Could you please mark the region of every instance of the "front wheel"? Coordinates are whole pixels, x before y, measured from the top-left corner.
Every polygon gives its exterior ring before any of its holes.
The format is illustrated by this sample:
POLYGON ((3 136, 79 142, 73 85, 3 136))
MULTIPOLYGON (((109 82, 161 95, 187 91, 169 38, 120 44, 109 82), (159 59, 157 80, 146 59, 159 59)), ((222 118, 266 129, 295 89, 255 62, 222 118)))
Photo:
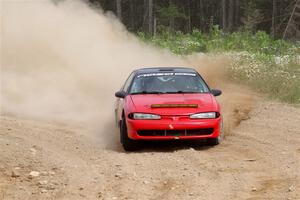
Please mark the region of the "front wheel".
POLYGON ((211 146, 215 146, 219 144, 220 142, 219 137, 217 138, 208 138, 206 142, 207 142, 207 145, 211 146))
POLYGON ((122 144, 125 151, 135 151, 140 149, 140 145, 138 141, 133 140, 128 137, 128 135, 126 123, 125 118, 123 118, 121 122, 120 131, 120 139, 122 144))
POLYGON ((215 146, 219 144, 221 144, 219 143, 223 140, 224 136, 224 133, 223 122, 222 120, 220 127, 220 132, 218 137, 216 138, 209 138, 206 140, 208 145, 211 146, 215 146))

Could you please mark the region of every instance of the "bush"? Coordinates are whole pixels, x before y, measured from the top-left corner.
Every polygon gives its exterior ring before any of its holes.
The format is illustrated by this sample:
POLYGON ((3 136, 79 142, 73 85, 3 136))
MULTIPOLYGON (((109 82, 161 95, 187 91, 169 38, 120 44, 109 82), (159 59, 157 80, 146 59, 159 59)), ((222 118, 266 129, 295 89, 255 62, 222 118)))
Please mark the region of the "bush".
POLYGON ((259 91, 269 94, 269 96, 286 102, 300 104, 300 61, 295 60, 297 57, 289 58, 289 56, 279 57, 274 56, 268 59, 257 56, 254 54, 245 53, 241 54, 232 54, 233 63, 229 71, 229 74, 232 79, 242 83, 245 83, 253 87, 259 91))
POLYGON ((153 37, 139 32, 138 36, 143 40, 151 43, 157 46, 170 49, 174 54, 185 55, 196 52, 225 53, 232 57, 233 63, 229 71, 229 76, 234 80, 251 86, 258 90, 268 94, 272 97, 291 103, 300 103, 300 45, 299 41, 294 43, 282 40, 273 40, 268 34, 260 31, 253 35, 247 32, 238 32, 226 34, 219 30, 218 26, 213 26, 209 34, 204 34, 197 30, 193 30, 191 34, 184 34, 180 32, 170 33, 165 31, 153 37))

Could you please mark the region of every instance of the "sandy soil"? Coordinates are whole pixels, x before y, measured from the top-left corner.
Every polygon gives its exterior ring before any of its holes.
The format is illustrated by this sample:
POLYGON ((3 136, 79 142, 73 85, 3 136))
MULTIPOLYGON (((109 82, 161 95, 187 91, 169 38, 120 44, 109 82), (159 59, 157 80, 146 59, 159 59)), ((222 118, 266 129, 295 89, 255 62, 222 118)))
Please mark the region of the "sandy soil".
POLYGON ((235 128, 222 144, 216 147, 207 147, 201 142, 169 142, 145 144, 144 150, 134 153, 125 153, 117 142, 107 145, 102 145, 99 135, 89 134, 87 130, 77 126, 26 120, 8 116, 1 116, 0 143, 0 199, 140 199, 247 199, 300 199, 300 109, 285 104, 263 101, 257 105, 255 109, 251 111, 248 118, 235 128), (33 171, 39 174, 28 175, 33 171))
POLYGON ((140 200, 239 199, 300 199, 300 109, 284 104, 266 101, 261 101, 251 110, 253 94, 238 85, 222 84, 228 77, 223 73, 230 62, 227 56, 217 55, 194 54, 187 57, 178 57, 165 50, 156 48, 143 43, 133 35, 128 33, 117 18, 92 8, 83 1, 63 1, 54 4, 51 0, 5 1, 0 0, 1 16, 1 73, 1 113, 12 113, 0 115, 0 199, 19 199, 23 200, 50 199, 76 200, 83 199, 121 200, 126 199, 140 200), (142 151, 134 153, 125 153, 119 144, 116 130, 112 130, 113 92, 120 88, 129 72, 140 66, 192 66, 199 70, 210 86, 221 89, 224 93, 219 99, 222 104, 225 125, 227 136, 225 141, 217 147, 206 147, 203 142, 185 142, 177 141, 158 143, 147 143, 142 151), (75 121, 88 124, 73 124, 75 121))

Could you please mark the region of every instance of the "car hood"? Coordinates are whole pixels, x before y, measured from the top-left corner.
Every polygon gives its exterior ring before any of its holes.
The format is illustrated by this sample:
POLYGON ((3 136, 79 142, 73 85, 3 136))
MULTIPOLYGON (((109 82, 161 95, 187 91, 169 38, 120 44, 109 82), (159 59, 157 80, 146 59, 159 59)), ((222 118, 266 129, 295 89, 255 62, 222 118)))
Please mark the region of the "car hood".
POLYGON ((135 112, 140 112, 157 114, 162 115, 188 115, 194 113, 203 112, 218 111, 218 107, 215 98, 209 93, 204 93, 200 94, 199 93, 195 94, 149 94, 129 95, 135 108, 135 112), (153 108, 153 106, 154 105, 157 107, 153 108))

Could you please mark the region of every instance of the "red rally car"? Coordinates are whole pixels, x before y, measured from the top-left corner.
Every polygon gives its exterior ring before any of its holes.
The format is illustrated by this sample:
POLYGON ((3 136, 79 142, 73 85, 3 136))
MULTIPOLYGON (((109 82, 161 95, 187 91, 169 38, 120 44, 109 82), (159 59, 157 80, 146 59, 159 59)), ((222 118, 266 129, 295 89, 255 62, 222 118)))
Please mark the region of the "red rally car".
POLYGON ((123 146, 126 151, 132 151, 137 150, 140 146, 140 142, 144 140, 163 140, 186 139, 205 139, 209 145, 218 145, 223 135, 223 129, 222 116, 220 112, 220 107, 215 97, 221 94, 220 90, 210 89, 198 72, 190 68, 166 67, 160 68, 146 68, 133 71, 124 84, 120 91, 114 93, 117 98, 115 109, 116 124, 120 129, 120 139, 123 146))

